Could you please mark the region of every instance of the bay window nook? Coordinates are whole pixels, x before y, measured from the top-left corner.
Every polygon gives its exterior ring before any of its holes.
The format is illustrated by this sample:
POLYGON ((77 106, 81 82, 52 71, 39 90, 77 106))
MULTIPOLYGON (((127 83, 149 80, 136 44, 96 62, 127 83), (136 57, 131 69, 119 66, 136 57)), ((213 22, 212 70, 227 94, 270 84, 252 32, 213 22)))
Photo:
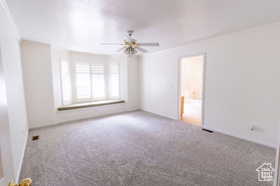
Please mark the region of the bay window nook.
POLYGON ((55 80, 57 85, 58 98, 59 96, 58 105, 58 110, 67 110, 94 106, 98 106, 110 104, 123 103, 122 86, 125 82, 120 82, 124 80, 123 60, 125 58, 118 57, 114 57, 107 55, 95 55, 91 54, 68 51, 62 54, 58 52, 56 58, 57 58, 56 69, 57 74, 55 80))

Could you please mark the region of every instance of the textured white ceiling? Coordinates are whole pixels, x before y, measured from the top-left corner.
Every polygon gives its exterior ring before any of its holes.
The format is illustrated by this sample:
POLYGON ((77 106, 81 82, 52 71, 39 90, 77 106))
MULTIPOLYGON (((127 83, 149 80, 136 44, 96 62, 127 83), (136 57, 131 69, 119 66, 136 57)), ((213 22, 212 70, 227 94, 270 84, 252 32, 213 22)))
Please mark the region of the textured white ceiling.
POLYGON ((117 47, 102 46, 98 43, 105 42, 118 42, 124 39, 125 32, 129 29, 136 30, 135 37, 142 42, 160 42, 161 46, 158 48, 147 48, 151 51, 155 51, 177 46, 190 41, 199 39, 222 33, 238 30, 257 25, 274 22, 280 20, 280 0, 7 0, 7 2, 21 34, 22 38, 49 43, 66 48, 97 53, 111 53, 116 51, 117 47))

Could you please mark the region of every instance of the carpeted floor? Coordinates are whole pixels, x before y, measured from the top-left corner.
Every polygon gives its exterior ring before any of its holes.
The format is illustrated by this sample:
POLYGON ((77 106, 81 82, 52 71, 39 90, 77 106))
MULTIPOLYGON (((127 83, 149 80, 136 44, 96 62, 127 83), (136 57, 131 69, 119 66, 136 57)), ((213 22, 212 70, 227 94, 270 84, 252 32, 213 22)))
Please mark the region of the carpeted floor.
POLYGON ((31 130, 24 162, 21 177, 32 177, 34 182, 33 186, 247 186, 272 185, 272 183, 263 183, 257 182, 257 175, 256 168, 265 162, 274 162, 275 150, 266 147, 217 133, 212 134, 202 131, 199 127, 168 119, 145 112, 139 111, 96 119, 74 122, 53 127, 31 130), (40 135, 40 141, 31 141, 32 135, 40 135))

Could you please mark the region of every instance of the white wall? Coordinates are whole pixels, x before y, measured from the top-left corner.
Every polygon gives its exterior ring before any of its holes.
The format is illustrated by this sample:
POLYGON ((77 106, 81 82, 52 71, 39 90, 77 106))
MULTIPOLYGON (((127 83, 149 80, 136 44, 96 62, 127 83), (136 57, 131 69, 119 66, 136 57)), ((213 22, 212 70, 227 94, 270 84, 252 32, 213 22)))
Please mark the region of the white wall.
POLYGON ((26 112, 24 94, 22 75, 22 71, 20 51, 19 44, 19 37, 16 26, 10 16, 7 8, 4 1, 0 0, 0 38, 1 60, 3 64, 4 73, 6 81, 7 97, 10 134, 14 166, 13 168, 14 174, 14 178, 17 179, 19 175, 25 148, 28 132, 26 112))
POLYGON ((22 49, 24 76, 28 114, 29 124, 30 128, 35 128, 52 125, 68 121, 83 119, 128 111, 139 109, 139 98, 138 65, 137 58, 128 59, 124 58, 122 59, 124 64, 125 75, 122 79, 126 82, 125 87, 127 94, 124 96, 126 103, 79 109, 64 111, 57 111, 60 93, 57 82, 59 82, 58 73, 58 61, 64 51, 63 50, 59 51, 56 49, 50 47, 49 45, 30 41, 23 41, 21 45, 22 49))
POLYGON ((280 54, 279 50, 280 42, 280 23, 277 24, 267 25, 209 39, 188 44, 181 47, 144 55, 141 63, 142 109, 148 111, 175 119, 178 119, 178 81, 179 59, 182 57, 206 53, 207 57, 206 61, 205 118, 204 127, 210 129, 234 136, 275 147, 276 141, 276 125, 279 120, 280 90, 278 83, 280 76, 280 54), (249 130, 252 124, 256 124, 256 130, 253 132, 249 130))
POLYGON ((43 44, 38 44, 25 41, 21 43, 22 49, 22 55, 23 69, 25 89, 25 93, 27 105, 27 110, 29 123, 29 127, 40 125, 38 124, 53 123, 54 121, 53 112, 54 104, 52 91, 51 76, 50 59, 51 61, 50 50, 50 46, 43 44))

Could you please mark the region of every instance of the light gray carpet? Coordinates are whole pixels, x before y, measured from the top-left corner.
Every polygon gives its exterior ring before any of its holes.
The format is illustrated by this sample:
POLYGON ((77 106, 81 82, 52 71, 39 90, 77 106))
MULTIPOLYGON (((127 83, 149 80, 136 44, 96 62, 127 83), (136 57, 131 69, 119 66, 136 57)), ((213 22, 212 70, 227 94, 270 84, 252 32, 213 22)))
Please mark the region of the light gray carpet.
POLYGON ((21 177, 32 177, 34 182, 33 186, 200 186, 245 186, 272 185, 272 183, 263 183, 257 182, 257 174, 255 169, 264 162, 274 162, 275 150, 235 138, 216 133, 212 134, 202 131, 197 127, 144 112, 139 111, 107 117, 65 124, 53 127, 40 129, 31 131, 24 162, 21 177), (32 135, 40 135, 40 141, 31 141, 32 135))

